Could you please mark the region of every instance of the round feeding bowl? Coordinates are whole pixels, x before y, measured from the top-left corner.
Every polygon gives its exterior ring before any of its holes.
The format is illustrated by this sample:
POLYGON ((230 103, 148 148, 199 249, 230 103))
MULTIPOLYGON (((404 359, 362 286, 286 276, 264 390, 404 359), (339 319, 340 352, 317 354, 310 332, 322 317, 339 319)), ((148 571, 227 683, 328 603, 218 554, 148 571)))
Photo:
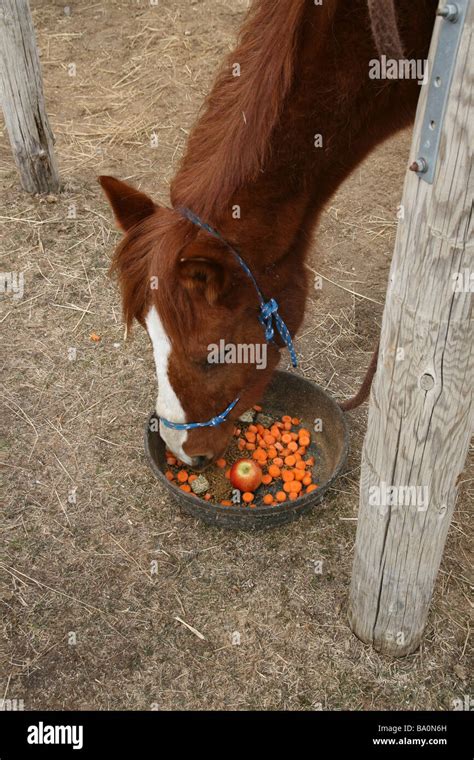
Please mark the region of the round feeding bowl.
POLYGON ((346 419, 338 405, 324 389, 310 380, 286 371, 275 371, 262 402, 264 414, 279 418, 285 414, 296 414, 306 429, 315 430, 315 420, 321 420, 321 431, 313 433, 309 451, 315 458, 314 470, 318 485, 317 489, 294 500, 271 506, 261 504, 251 507, 246 505, 226 506, 212 503, 179 489, 164 476, 167 469, 164 443, 159 434, 154 411, 150 416, 145 429, 145 449, 150 466, 155 476, 179 503, 184 512, 213 525, 231 529, 254 530, 269 528, 291 522, 320 502, 341 472, 347 458, 349 437, 346 419))

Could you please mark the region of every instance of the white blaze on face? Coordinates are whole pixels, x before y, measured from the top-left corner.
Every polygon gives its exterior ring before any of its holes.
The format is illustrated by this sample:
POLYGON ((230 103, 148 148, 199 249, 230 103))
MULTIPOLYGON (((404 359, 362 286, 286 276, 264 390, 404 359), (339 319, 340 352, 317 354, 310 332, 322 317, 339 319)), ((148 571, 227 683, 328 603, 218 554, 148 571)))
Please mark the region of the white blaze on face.
MULTIPOLYGON (((183 408, 170 383, 168 375, 168 364, 171 351, 171 343, 165 331, 161 320, 154 305, 148 313, 145 319, 148 332, 152 343, 158 383, 158 396, 156 404, 156 411, 159 416, 174 422, 186 422, 186 417, 183 408)), ((184 452, 182 447, 187 438, 187 431, 176 430, 167 427, 160 421, 160 434, 167 446, 179 459, 188 464, 192 464, 191 458, 184 452)))

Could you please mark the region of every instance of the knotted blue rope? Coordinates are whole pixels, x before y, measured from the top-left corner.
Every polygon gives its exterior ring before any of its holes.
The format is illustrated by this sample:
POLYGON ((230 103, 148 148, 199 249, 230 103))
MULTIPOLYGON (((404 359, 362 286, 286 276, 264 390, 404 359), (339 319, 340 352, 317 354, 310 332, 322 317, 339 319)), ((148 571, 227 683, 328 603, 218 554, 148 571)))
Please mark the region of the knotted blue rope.
POLYGON ((259 298, 260 306, 260 311, 259 320, 265 330, 265 337, 268 342, 273 341, 274 333, 273 321, 290 354, 291 360, 293 367, 297 367, 297 358, 289 330, 278 312, 279 306, 275 299, 271 298, 269 301, 265 301, 264 297, 253 274, 246 263, 242 258, 237 250, 226 240, 221 236, 219 232, 207 223, 202 220, 188 208, 179 206, 176 210, 183 216, 197 226, 206 231, 225 245, 228 250, 232 252, 246 274, 252 282, 259 298))
POLYGON ((218 425, 223 422, 240 399, 238 396, 221 414, 217 415, 206 422, 190 423, 176 423, 160 417, 160 419, 166 427, 178 430, 187 430, 195 428, 208 427, 213 427, 218 425))
MULTIPOLYGON (((253 274, 236 249, 220 235, 218 231, 202 220, 188 208, 178 207, 177 211, 184 217, 222 242, 235 257, 246 274, 252 282, 257 293, 260 304, 259 320, 264 329, 267 342, 273 341, 275 332, 274 324, 289 351, 293 367, 297 367, 297 358, 289 330, 278 312, 278 304, 273 297, 266 302, 253 274)), ((213 417, 206 422, 188 423, 176 423, 160 417, 161 421, 166 427, 177 430, 187 430, 205 427, 214 427, 222 423, 241 398, 237 397, 222 413, 213 417)))

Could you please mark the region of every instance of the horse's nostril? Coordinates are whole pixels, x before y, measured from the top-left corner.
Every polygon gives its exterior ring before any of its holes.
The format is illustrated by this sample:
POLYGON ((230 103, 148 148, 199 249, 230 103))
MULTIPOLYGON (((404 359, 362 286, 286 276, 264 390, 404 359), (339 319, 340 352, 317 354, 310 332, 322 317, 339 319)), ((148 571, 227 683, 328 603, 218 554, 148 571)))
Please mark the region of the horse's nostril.
POLYGON ((201 455, 199 456, 195 456, 192 458, 192 462, 193 466, 194 467, 198 469, 204 469, 211 461, 212 459, 213 458, 205 455, 201 455))

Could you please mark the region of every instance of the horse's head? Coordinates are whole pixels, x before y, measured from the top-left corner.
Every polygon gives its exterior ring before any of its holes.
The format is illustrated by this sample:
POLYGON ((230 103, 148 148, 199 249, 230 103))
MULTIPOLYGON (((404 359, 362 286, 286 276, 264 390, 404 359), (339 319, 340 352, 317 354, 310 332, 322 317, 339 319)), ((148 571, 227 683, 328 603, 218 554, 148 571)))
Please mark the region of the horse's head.
POLYGON ((258 318, 259 304, 255 290, 248 277, 223 243, 196 227, 176 211, 156 206, 146 195, 111 177, 101 177, 100 181, 112 207, 119 226, 125 234, 115 253, 113 268, 118 272, 122 293, 124 316, 128 327, 135 317, 146 329, 152 343, 158 381, 158 394, 156 409, 158 416, 174 423, 191 423, 206 422, 223 412, 238 397, 237 404, 219 425, 176 430, 160 421, 160 433, 167 446, 178 458, 199 470, 223 453, 231 437, 235 421, 242 412, 260 400, 279 358, 279 350, 275 344, 266 342, 263 328, 258 318))

